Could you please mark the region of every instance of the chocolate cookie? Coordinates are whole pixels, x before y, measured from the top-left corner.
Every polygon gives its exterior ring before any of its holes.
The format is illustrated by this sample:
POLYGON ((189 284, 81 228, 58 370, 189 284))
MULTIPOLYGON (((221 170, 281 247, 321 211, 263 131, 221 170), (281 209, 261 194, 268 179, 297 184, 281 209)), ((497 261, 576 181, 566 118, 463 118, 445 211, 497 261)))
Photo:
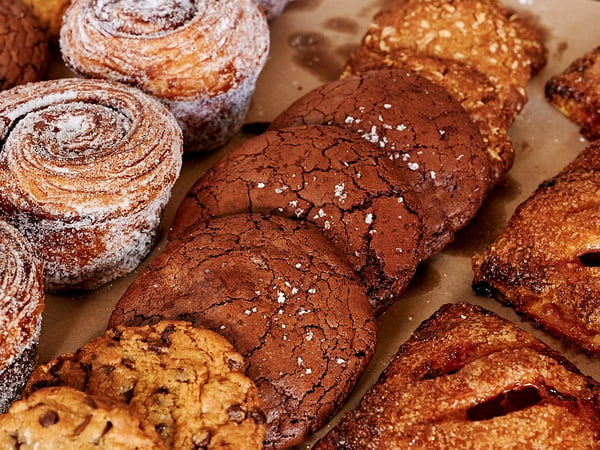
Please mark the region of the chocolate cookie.
POLYGON ((534 193, 518 207, 503 231, 482 253, 473 257, 474 287, 477 292, 495 297, 501 302, 514 307, 516 311, 566 342, 575 345, 589 354, 600 355, 600 281, 598 277, 600 234, 600 140, 588 146, 580 155, 556 176, 542 183, 534 193))
POLYGON ((165 317, 188 320, 197 326, 205 326, 222 334, 244 355, 248 363, 248 375, 257 383, 267 417, 266 447, 282 448, 301 443, 313 432, 321 428, 342 405, 373 355, 376 339, 376 325, 364 289, 347 262, 315 227, 305 222, 277 216, 241 215, 214 219, 168 244, 163 253, 153 260, 128 289, 118 303, 110 319, 109 327, 120 323, 135 324, 152 323, 165 317))
POLYGON ((102 395, 130 405, 132 409, 151 423, 168 448, 185 449, 210 448, 230 448, 261 449, 265 431, 264 418, 256 386, 244 373, 245 360, 221 335, 206 329, 196 328, 185 322, 162 321, 154 325, 139 327, 118 326, 86 344, 72 354, 66 354, 36 368, 25 390, 25 395, 48 386, 69 386, 93 395, 102 395))
POLYGON ((45 75, 49 60, 49 51, 48 38, 39 25, 35 16, 22 1, 6 0, 0 0, 0 90, 8 89, 17 85, 40 80, 45 75))
POLYGON ((490 159, 492 181, 497 181, 511 168, 514 158, 514 148, 506 132, 515 119, 517 114, 513 109, 504 106, 495 87, 486 75, 480 72, 473 67, 458 61, 432 56, 422 55, 409 49, 394 49, 384 54, 373 53, 364 46, 351 55, 345 71, 345 76, 357 73, 386 68, 393 68, 413 71, 446 89, 463 107, 477 126, 481 134, 490 159))
POLYGON ((412 278, 422 255, 423 216, 419 202, 395 165, 378 148, 338 127, 318 126, 305 126, 266 133, 249 140, 228 154, 201 178, 189 191, 175 215, 171 236, 183 235, 197 224, 215 217, 231 214, 251 212, 275 214, 306 220, 317 225, 344 253, 369 289, 368 294, 376 313, 381 313, 401 295, 412 278))
POLYGON ((453 238, 454 234, 472 218, 492 184, 490 177, 490 165, 481 135, 465 110, 444 88, 412 72, 385 69, 363 73, 320 86, 295 102, 272 122, 271 130, 301 124, 321 124, 336 125, 353 131, 353 136, 359 136, 379 147, 381 154, 394 161, 406 180, 418 195, 423 206, 425 217, 425 258, 445 247, 453 238))
POLYGON ((357 409, 346 414, 335 428, 313 448, 343 450, 405 448, 436 449, 510 448, 587 449, 596 448, 599 434, 600 384, 582 374, 562 356, 512 323, 484 309, 464 303, 443 306, 417 329, 406 343, 401 346, 396 355, 377 382, 365 395, 357 409))
POLYGON ((0 417, 0 448, 7 449, 34 448, 40 450, 93 450, 101 448, 119 450, 166 450, 166 446, 160 439, 153 426, 140 417, 125 404, 100 396, 92 396, 72 388, 62 386, 41 389, 30 396, 13 404, 9 411, 0 417))

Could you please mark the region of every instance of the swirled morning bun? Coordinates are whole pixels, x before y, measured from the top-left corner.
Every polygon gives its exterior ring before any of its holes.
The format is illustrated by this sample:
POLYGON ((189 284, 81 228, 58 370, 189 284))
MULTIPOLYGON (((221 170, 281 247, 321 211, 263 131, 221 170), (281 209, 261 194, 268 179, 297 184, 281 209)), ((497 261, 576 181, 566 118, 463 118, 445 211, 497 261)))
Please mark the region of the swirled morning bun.
POLYGON ((36 359, 43 310, 45 302, 43 289, 42 268, 41 264, 34 254, 34 250, 21 233, 5 221, 0 220, 0 413, 6 411, 10 405, 19 395, 33 369, 36 359))
POLYGON ((76 0, 71 4, 64 18, 59 43, 64 60, 74 71, 89 77, 110 79, 133 85, 162 100, 174 114, 182 127, 187 151, 211 150, 223 144, 239 130, 247 111, 257 78, 265 64, 270 44, 270 35, 266 17, 253 0, 149 1, 115 0, 76 0))
POLYGON ((20 230, 30 241, 44 264, 45 288, 50 291, 62 291, 72 289, 93 289, 134 269, 148 253, 155 240, 162 211, 168 201, 182 164, 182 135, 175 119, 161 103, 137 89, 116 82, 70 78, 26 84, 4 91, 0 97, 0 134, 2 138, 0 157, 0 215, 20 230))

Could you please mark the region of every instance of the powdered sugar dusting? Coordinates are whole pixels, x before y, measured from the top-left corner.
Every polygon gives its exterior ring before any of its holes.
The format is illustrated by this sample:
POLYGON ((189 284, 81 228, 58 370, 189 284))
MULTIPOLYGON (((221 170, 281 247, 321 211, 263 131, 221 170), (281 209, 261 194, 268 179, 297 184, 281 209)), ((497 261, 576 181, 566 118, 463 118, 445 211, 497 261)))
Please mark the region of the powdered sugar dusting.
POLYGON ((0 219, 0 340, 1 344, 0 349, 0 412, 4 412, 8 405, 18 394, 31 370, 31 365, 35 359, 34 349, 38 342, 41 325, 41 314, 44 307, 44 299, 41 266, 35 257, 33 248, 16 229, 0 219), (33 354, 25 357, 28 350, 33 354))
POLYGON ((166 33, 180 27, 193 18, 195 11, 194 3, 189 0, 163 0, 159 1, 153 0, 122 0, 118 1, 112 0, 96 0, 93 10, 97 20, 105 23, 108 30, 117 35, 136 35, 141 36, 166 33))
POLYGON ((182 160, 182 140, 181 131, 172 115, 157 101, 137 90, 115 83, 96 80, 66 79, 33 84, 11 90, 0 100, 1 134, 5 137, 0 159, 3 168, 0 175, 4 188, 0 195, 4 205, 12 205, 10 213, 3 215, 30 240, 45 263, 46 287, 52 291, 68 286, 89 287, 121 275, 134 268, 148 252, 154 239, 160 215, 170 196, 171 189, 180 172, 182 160), (47 242, 53 242, 54 249, 45 249, 47 242))
POLYGON ((222 145, 238 131, 248 109, 250 98, 255 88, 256 80, 266 62, 270 46, 269 26, 264 15, 252 0, 224 1, 126 0, 82 0, 72 4, 64 18, 60 38, 61 52, 66 63, 75 71, 90 77, 115 80, 135 86, 164 101, 177 118, 183 130, 186 147, 193 151, 210 150, 222 145))
POLYGON ((162 1, 160 9, 154 0, 82 0, 72 4, 64 18, 60 38, 61 51, 67 63, 77 71, 91 76, 116 80, 141 87, 145 91, 166 99, 193 99, 203 96, 212 97, 229 89, 248 77, 255 77, 265 64, 269 48, 269 28, 265 17, 252 0, 224 1, 162 1), (160 70, 148 71, 148 67, 160 67, 160 70), (251 36, 251 39, 241 39, 236 36, 251 36))

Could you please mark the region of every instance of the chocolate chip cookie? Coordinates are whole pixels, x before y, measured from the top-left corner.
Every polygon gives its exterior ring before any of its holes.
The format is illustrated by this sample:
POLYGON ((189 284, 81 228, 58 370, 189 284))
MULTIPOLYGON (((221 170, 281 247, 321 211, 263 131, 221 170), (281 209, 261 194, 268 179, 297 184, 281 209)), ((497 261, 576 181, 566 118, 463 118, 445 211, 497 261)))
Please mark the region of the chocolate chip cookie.
POLYGON ((261 449, 265 432, 264 417, 255 384, 244 373, 245 363, 243 358, 224 337, 210 330, 192 327, 188 322, 165 321, 148 326, 136 327, 118 326, 86 344, 72 354, 66 354, 36 368, 25 390, 25 395, 48 386, 69 386, 92 395, 103 395, 127 404, 135 411, 150 422, 167 447, 181 449, 212 448, 232 448, 261 449))
POLYGON ((154 427, 124 404, 102 396, 92 396, 68 386, 42 388, 28 397, 13 404, 7 413, 0 417, 0 447, 4 449, 16 449, 33 448, 41 450, 94 450, 100 448, 120 450, 167 450, 164 442, 160 440, 154 427))

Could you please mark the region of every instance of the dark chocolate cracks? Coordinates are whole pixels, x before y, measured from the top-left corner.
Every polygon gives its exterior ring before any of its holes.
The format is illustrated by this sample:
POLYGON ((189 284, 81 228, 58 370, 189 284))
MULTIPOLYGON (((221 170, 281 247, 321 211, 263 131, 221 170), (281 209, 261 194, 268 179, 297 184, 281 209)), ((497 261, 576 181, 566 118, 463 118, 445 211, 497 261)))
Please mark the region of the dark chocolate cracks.
POLYGON ((320 86, 299 99, 272 122, 271 129, 304 124, 319 124, 336 125, 377 147, 382 155, 394 162, 421 201, 426 219, 424 256, 428 257, 445 247, 453 238, 455 233, 473 217, 493 183, 490 177, 490 161, 481 134, 465 109, 442 87, 415 73, 401 70, 386 69, 366 72, 320 86))
POLYGON ((349 136, 347 132, 337 127, 312 125, 267 132, 247 141, 229 153, 202 177, 190 190, 182 202, 175 216, 171 237, 184 237, 200 223, 225 215, 249 212, 275 214, 308 221, 318 226, 329 239, 343 252, 368 288, 368 294, 377 314, 381 313, 401 295, 412 278, 423 253, 423 215, 419 201, 394 162, 377 148, 359 137, 349 136))
POLYGON ((298 444, 327 423, 343 404, 372 356, 376 340, 375 320, 363 287, 348 263, 315 226, 308 223, 277 216, 241 215, 214 219, 168 244, 164 252, 151 262, 130 287, 118 303, 110 320, 110 327, 119 324, 141 325, 165 318, 189 320, 194 326, 205 326, 225 336, 248 362, 247 374, 257 384, 267 418, 266 448, 282 448, 298 444))

